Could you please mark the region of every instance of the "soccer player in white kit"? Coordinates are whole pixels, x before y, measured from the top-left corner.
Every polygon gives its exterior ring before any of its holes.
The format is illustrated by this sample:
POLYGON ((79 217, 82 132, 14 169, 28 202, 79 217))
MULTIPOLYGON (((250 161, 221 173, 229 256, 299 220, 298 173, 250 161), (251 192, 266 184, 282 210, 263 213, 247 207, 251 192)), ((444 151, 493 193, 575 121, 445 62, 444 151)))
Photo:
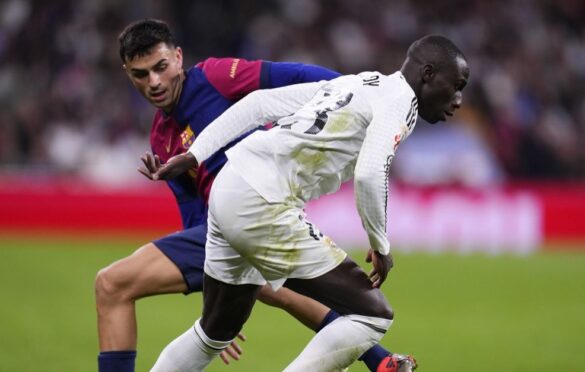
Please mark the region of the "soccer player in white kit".
MULTIPOLYGON (((252 93, 224 113, 200 134, 187 154, 177 156, 153 174, 153 178, 170 179, 205 159, 234 139, 268 120, 277 120, 273 129, 253 133, 227 152, 228 161, 213 183, 209 203, 208 230, 206 250, 203 315, 195 325, 164 348, 152 371, 201 371, 235 338, 251 312, 259 288, 267 282, 276 290, 283 285, 322 302, 344 315, 327 326, 313 338, 300 355, 287 367, 285 371, 331 371, 345 369, 366 350, 379 341, 392 323, 393 312, 379 289, 393 264, 386 232, 388 184, 388 171, 398 145, 413 131, 418 114, 431 124, 446 119, 461 105, 463 89, 469 77, 469 69, 463 53, 446 37, 430 35, 413 42, 401 70, 387 76, 375 71, 343 76, 328 82, 309 83, 252 93), (347 255, 305 218, 303 210, 305 203, 322 195, 336 192, 342 183, 353 178, 357 208, 370 242, 366 260, 374 265, 368 276, 347 255)), ((405 363, 404 371, 413 364, 405 363)))

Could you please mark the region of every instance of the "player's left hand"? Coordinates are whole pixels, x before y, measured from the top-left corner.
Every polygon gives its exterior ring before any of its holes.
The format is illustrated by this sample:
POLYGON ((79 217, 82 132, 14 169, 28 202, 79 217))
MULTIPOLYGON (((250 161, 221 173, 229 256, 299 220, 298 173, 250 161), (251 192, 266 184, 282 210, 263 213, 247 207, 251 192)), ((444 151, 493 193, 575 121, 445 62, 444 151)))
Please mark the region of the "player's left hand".
POLYGON ((369 275, 369 277, 373 284, 372 285, 373 288, 379 288, 386 279, 388 274, 390 270, 393 266, 393 258, 390 252, 388 255, 383 255, 376 251, 369 249, 366 258, 366 262, 372 263, 373 267, 369 275))
POLYGON ((196 158, 189 152, 181 154, 172 157, 153 174, 153 180, 167 180, 172 179, 182 174, 190 169, 196 168, 198 165, 196 158))
MULTIPOLYGON (((220 358, 224 364, 229 365, 230 361, 230 358, 234 360, 238 361, 243 352, 241 348, 235 340, 227 348, 220 353, 220 358)), ((241 333, 239 333, 237 337, 242 341, 246 341, 246 336, 241 333)))

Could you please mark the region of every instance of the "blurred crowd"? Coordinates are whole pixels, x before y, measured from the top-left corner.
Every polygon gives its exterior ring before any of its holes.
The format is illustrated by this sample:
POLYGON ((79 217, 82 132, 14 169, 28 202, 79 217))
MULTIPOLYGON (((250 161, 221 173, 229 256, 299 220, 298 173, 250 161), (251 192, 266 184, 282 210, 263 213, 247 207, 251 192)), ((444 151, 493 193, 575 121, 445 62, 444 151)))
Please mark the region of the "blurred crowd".
POLYGON ((433 126, 419 122, 413 135, 401 146, 393 167, 393 176, 408 183, 486 185, 511 180, 585 180, 585 2, 581 0, 520 0, 496 1, 468 0, 320 0, 144 1, 86 0, 2 0, 0 6, 0 176, 12 173, 77 175, 105 183, 125 183, 134 180, 141 153, 149 149, 148 134, 153 110, 134 90, 123 72, 118 54, 117 35, 127 23, 140 18, 158 18, 168 21, 184 51, 186 68, 209 56, 237 56, 254 59, 316 63, 348 74, 372 69, 390 73, 399 68, 409 43, 428 32, 449 36, 466 54, 471 68, 471 80, 464 93, 464 106, 450 123, 433 126))

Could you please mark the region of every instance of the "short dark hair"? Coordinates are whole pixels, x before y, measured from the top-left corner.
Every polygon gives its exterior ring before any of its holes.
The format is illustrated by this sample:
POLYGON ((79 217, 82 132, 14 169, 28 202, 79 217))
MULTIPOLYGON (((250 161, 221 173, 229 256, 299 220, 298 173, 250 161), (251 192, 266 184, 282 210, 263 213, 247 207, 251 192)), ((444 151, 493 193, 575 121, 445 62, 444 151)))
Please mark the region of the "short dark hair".
POLYGON ((431 34, 421 38, 412 43, 407 52, 407 57, 421 64, 432 63, 438 66, 443 66, 451 63, 458 58, 467 59, 458 47, 450 40, 444 36, 431 34))
POLYGON ((154 19, 144 19, 130 24, 121 32, 118 38, 119 44, 119 53, 123 63, 138 56, 143 56, 149 53, 150 49, 157 44, 162 42, 172 47, 176 45, 174 37, 168 25, 162 21, 154 19))

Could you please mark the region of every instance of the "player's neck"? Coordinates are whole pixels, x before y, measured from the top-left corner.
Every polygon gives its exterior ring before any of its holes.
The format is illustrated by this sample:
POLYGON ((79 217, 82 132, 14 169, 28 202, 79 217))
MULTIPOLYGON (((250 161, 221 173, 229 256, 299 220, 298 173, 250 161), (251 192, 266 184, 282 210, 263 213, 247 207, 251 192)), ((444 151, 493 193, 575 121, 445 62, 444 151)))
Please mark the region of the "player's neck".
POLYGON ((419 77, 420 73, 418 69, 412 64, 405 63, 402 67, 400 71, 404 77, 406 81, 414 92, 417 99, 419 98, 421 86, 421 82, 419 77))
POLYGON ((182 69, 178 77, 179 81, 176 95, 171 106, 167 109, 163 109, 163 111, 166 115, 170 115, 174 109, 178 106, 181 96, 184 83, 186 75, 184 69, 182 69))

